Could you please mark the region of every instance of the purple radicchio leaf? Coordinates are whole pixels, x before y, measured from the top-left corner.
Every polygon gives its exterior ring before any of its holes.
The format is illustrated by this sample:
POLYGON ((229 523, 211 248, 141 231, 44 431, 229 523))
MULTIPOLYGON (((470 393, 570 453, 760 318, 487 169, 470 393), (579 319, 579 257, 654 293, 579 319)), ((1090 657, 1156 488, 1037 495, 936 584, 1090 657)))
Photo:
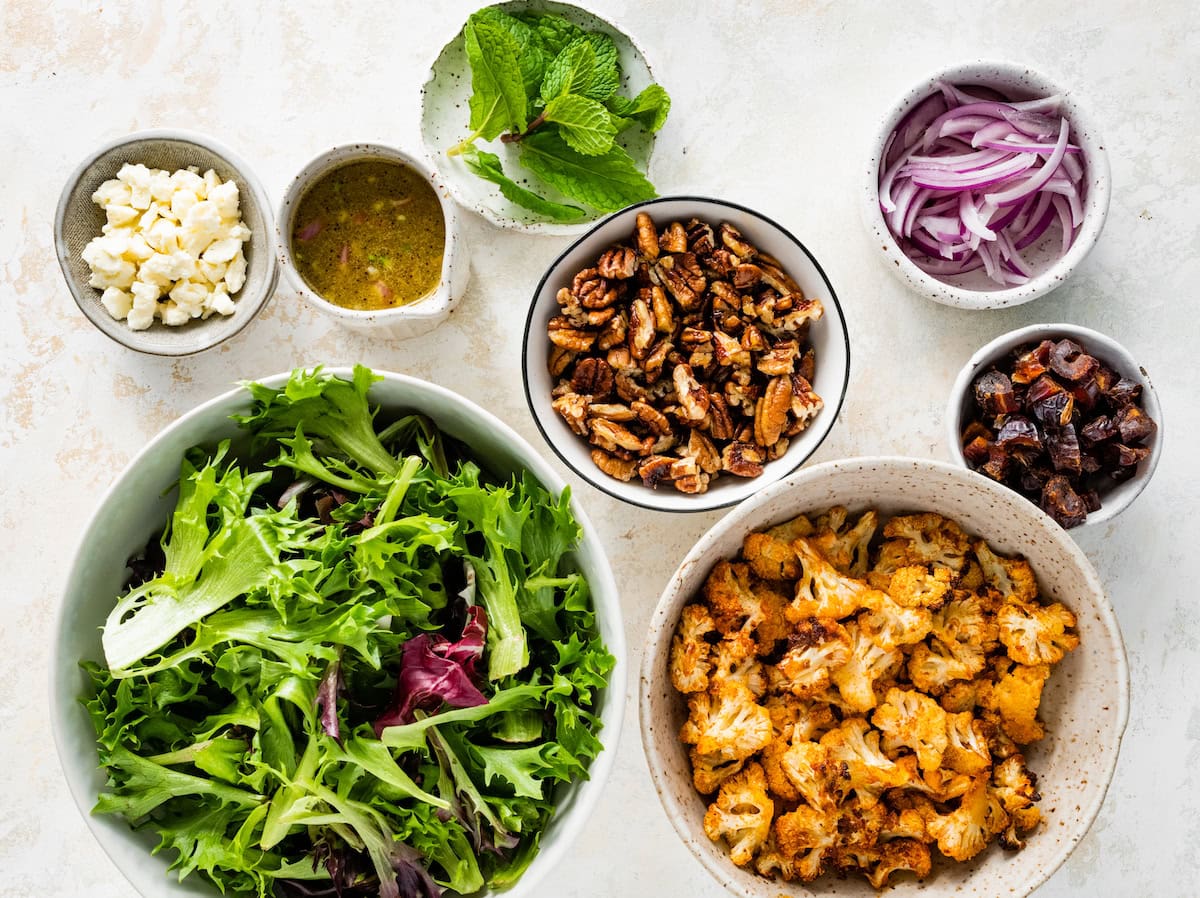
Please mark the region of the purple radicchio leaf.
POLYGON ((341 746, 340 725, 337 704, 338 696, 345 693, 345 687, 341 666, 339 657, 330 662, 318 686, 316 697, 316 706, 322 729, 341 746))
POLYGON ((442 891, 421 862, 422 858, 421 854, 404 842, 396 841, 389 850, 391 864, 396 873, 396 883, 382 883, 379 892, 380 898, 440 898, 442 891))
POLYGON ((375 723, 376 735, 387 727, 413 722, 415 710, 433 711, 444 703, 458 709, 486 704, 487 700, 476 684, 476 664, 482 655, 486 637, 486 614, 481 608, 471 607, 461 640, 451 642, 436 634, 422 633, 407 641, 403 646, 396 688, 390 705, 375 723))

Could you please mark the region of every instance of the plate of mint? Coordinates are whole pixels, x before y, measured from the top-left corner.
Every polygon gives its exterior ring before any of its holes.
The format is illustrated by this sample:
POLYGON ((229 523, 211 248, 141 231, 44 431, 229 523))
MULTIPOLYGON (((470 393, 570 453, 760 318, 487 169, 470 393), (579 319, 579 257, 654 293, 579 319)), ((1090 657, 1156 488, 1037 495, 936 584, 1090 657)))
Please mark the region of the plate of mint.
POLYGON ((614 25, 576 6, 542 0, 518 0, 476 10, 438 56, 422 90, 422 135, 428 153, 458 202, 500 227, 552 235, 578 234, 602 216, 658 195, 647 173, 657 132, 665 125, 670 109, 670 95, 655 80, 644 55, 627 34, 614 25))

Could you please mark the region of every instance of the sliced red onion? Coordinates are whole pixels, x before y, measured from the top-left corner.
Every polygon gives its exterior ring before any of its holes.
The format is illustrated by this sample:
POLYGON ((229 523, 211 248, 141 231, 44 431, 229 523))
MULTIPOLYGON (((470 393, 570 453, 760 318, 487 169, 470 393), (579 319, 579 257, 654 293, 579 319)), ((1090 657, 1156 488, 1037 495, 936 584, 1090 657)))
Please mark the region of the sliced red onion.
POLYGON ((935 277, 952 277, 982 268, 995 283, 1010 286, 1027 282, 1034 272, 1020 252, 1037 242, 1057 222, 1062 231, 1062 253, 1066 252, 1082 224, 1085 165, 1081 148, 1070 143, 1069 123, 1059 113, 1062 97, 1056 96, 1007 103, 990 89, 938 83, 937 90, 904 117, 886 143, 878 196, 889 228, 913 263, 935 277))

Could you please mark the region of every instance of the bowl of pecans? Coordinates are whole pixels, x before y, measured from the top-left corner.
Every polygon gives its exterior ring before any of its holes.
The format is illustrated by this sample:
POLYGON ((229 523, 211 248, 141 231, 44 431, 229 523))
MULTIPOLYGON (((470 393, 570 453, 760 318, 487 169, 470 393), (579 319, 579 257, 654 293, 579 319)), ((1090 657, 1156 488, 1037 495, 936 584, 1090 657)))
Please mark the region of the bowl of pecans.
POLYGON ((526 323, 523 371, 527 402, 542 436, 565 463, 599 490, 637 506, 667 511, 700 511, 733 505, 795 470, 814 453, 837 419, 849 379, 849 343, 844 316, 831 284, 815 258, 795 236, 766 216, 736 204, 711 198, 665 197, 630 207, 604 220, 568 248, 547 270, 536 290, 526 323))

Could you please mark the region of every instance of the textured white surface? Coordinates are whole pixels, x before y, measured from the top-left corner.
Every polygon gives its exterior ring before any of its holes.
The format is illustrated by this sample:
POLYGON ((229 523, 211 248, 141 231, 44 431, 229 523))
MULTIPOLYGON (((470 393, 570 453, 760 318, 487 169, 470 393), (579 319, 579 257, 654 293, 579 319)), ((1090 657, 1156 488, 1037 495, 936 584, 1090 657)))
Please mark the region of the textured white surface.
MULTIPOLYGON (((1200 831, 1200 624, 1194 563, 1200 539, 1197 439, 1195 284, 1200 283, 1200 169, 1193 147, 1200 125, 1200 36, 1191 2, 980 3, 705 3, 703 14, 683 15, 680 3, 595 0, 597 10, 633 30, 676 104, 655 153, 654 181, 663 192, 707 192, 756 207, 791 228, 820 258, 847 310, 854 373, 843 417, 816 458, 887 452, 945 457, 940 416, 954 373, 978 346, 1005 330, 1033 321, 1075 321, 1118 336, 1154 376, 1168 420, 1163 462, 1145 495, 1115 522, 1077 536, 1109 591, 1128 643, 1133 681, 1131 721, 1114 785, 1092 834, 1038 896, 1196 896, 1200 831), (857 214, 859 172, 874 123, 899 91, 933 67, 976 56, 1024 59, 1087 94, 1109 148, 1115 189, 1108 224, 1097 248, 1066 287, 1028 306, 1001 312, 957 312, 907 294, 874 261, 857 214)), ((421 342, 397 344, 337 330, 284 289, 249 329, 208 355, 177 361, 138 356, 113 345, 79 314, 62 283, 51 249, 51 219, 61 182, 80 158, 106 138, 143 127, 180 126, 211 132, 247 157, 275 198, 304 161, 333 143, 371 139, 419 147, 417 90, 429 62, 474 3, 56 3, 4 0, 0 4, 0 184, 0 385, 0 499, 5 615, 0 626, 0 894, 8 898, 116 898, 133 892, 86 832, 61 779, 48 732, 46 665, 52 615, 69 553, 84 519, 117 469, 161 426, 234 381, 304 364, 364 362, 432 379, 492 408, 535 444, 540 440, 521 398, 518 350, 525 307, 538 278, 566 241, 503 233, 468 219, 475 279, 451 320, 421 342)), ((545 896, 717 894, 718 889, 675 837, 651 790, 634 724, 629 724, 606 796, 572 856, 540 889, 545 896)), ((690 545, 721 513, 674 518, 618 504, 570 478, 606 541, 623 596, 633 667, 649 613, 666 578, 690 545)))

